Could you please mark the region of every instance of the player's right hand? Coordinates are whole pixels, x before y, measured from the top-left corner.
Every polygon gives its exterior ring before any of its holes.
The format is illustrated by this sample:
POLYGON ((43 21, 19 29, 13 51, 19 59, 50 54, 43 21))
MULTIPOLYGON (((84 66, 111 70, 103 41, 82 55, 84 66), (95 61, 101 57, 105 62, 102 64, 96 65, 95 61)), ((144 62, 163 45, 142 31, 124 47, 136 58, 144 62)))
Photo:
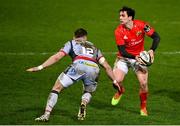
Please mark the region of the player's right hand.
POLYGON ((31 72, 34 72, 39 71, 43 69, 43 66, 41 65, 39 66, 30 68, 25 71, 31 72))
POLYGON ((121 91, 121 88, 119 84, 115 79, 113 82, 113 87, 119 91, 121 91))
POLYGON ((33 67, 28 69, 25 71, 31 72, 35 72, 40 70, 36 67, 33 67))
POLYGON ((135 58, 138 63, 142 65, 146 65, 141 59, 139 55, 138 54, 135 58))
POLYGON ((151 63, 155 62, 154 61, 154 52, 151 48, 148 52, 151 58, 151 63))

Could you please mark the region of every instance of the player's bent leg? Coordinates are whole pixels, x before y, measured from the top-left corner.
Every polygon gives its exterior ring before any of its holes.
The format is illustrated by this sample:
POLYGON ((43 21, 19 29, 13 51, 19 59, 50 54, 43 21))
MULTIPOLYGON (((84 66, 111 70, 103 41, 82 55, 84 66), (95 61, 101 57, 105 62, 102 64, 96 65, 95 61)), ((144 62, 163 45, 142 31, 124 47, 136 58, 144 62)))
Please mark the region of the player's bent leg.
POLYGON ((146 108, 142 108, 144 109, 140 109, 140 115, 143 116, 148 116, 148 113, 146 108))
POLYGON ((117 91, 114 95, 111 101, 111 104, 114 106, 118 104, 121 99, 122 96, 125 90, 123 86, 120 86, 121 90, 122 91, 117 91))
POLYGON ((84 92, 81 98, 81 103, 78 114, 78 120, 84 120, 86 116, 86 110, 87 106, 90 102, 92 97, 92 93, 96 91, 97 85, 95 80, 93 83, 89 84, 89 82, 87 78, 83 80, 84 84, 84 87, 83 88, 84 92))
POLYGON ((141 92, 141 90, 139 94, 140 98, 140 109, 141 107, 140 111, 140 115, 143 116, 148 116, 147 107, 146 103, 147 105, 147 98, 148 92, 141 92))
POLYGON ((86 107, 87 105, 90 101, 92 96, 91 93, 87 92, 85 92, 82 96, 81 104, 79 109, 78 116, 78 120, 84 120, 86 116, 86 107))
POLYGON ((78 120, 84 120, 86 116, 86 105, 82 103, 80 106, 78 114, 78 120))
POLYGON ((139 94, 140 98, 140 109, 141 107, 140 111, 140 115, 143 116, 148 116, 147 107, 146 103, 147 104, 148 87, 147 81, 148 79, 148 72, 143 72, 139 71, 137 72, 136 72, 138 80, 139 80, 140 88, 139 94))
POLYGON ((45 122, 49 121, 50 114, 44 114, 39 117, 34 120, 36 121, 45 122))
POLYGON ((62 91, 64 88, 63 84, 61 83, 59 79, 57 79, 52 89, 53 90, 57 91, 58 93, 62 91))
POLYGON ((73 83, 72 79, 67 76, 67 75, 63 73, 62 72, 56 81, 54 85, 50 94, 49 95, 46 106, 45 111, 45 113, 41 116, 35 119, 35 121, 48 121, 50 116, 50 114, 53 108, 57 102, 58 98, 59 91, 60 92, 65 88, 63 87, 67 87, 73 84, 73 83))
POLYGON ((48 121, 50 116, 50 114, 53 108, 57 102, 58 98, 59 91, 60 92, 63 88, 63 87, 59 80, 57 80, 54 85, 50 94, 49 95, 46 106, 45 111, 45 113, 41 116, 35 119, 35 121, 48 121))
POLYGON ((123 81, 126 74, 126 73, 121 70, 120 70, 116 68, 113 70, 114 75, 116 79, 119 83, 121 86, 120 85, 121 90, 120 91, 118 90, 114 95, 111 101, 111 104, 114 106, 118 104, 121 99, 122 95, 125 91, 124 87, 122 85, 122 81, 123 81))

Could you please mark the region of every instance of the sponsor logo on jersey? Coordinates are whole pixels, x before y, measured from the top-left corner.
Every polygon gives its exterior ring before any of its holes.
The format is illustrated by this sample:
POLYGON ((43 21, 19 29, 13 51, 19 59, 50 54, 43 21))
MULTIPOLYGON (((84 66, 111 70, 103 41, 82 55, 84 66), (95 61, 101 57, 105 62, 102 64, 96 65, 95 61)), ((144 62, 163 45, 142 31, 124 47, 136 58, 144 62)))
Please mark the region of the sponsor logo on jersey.
POLYGON ((128 46, 133 46, 138 44, 142 42, 143 42, 143 38, 138 41, 134 41, 134 40, 128 43, 128 46))
POLYGON ((138 36, 142 34, 142 31, 137 31, 136 34, 136 36, 138 36))
POLYGON ((128 39, 128 37, 126 35, 122 38, 124 39, 128 39))

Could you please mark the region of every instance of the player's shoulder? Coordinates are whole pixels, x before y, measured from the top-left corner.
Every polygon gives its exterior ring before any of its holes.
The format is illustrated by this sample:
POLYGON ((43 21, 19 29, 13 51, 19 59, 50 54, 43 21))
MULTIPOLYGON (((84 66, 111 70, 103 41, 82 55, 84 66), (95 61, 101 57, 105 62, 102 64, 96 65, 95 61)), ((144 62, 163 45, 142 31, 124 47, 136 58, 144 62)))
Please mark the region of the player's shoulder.
POLYGON ((89 41, 86 41, 86 43, 93 46, 94 45, 93 42, 89 41))
POLYGON ((146 25, 148 23, 142 20, 134 20, 133 22, 135 27, 137 27, 143 29, 144 29, 144 28, 146 25))
POLYGON ((65 42, 64 45, 70 45, 70 44, 72 41, 73 40, 69 40, 65 42))
POLYGON ((74 42, 74 40, 68 40, 64 43, 69 44, 74 42))
POLYGON ((145 26, 150 24, 146 21, 140 20, 135 20, 133 21, 135 25, 144 27, 145 26))
POLYGON ((124 29, 123 25, 121 24, 119 25, 118 25, 114 31, 115 33, 119 32, 118 33, 123 31, 124 29))
POLYGON ((137 25, 144 25, 145 23, 145 21, 141 20, 134 20, 133 23, 137 25))
POLYGON ((116 28, 115 30, 122 29, 124 28, 123 25, 124 24, 119 24, 116 28))

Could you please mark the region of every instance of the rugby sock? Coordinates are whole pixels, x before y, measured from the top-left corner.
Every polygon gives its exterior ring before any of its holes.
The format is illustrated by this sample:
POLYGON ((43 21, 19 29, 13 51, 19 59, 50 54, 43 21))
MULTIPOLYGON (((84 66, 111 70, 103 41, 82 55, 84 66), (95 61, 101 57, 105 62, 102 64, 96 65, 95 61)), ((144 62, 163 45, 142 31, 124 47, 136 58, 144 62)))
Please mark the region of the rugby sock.
POLYGON ((125 88, 122 86, 120 86, 121 91, 119 91, 119 95, 123 94, 125 92, 125 88))
POLYGON ((147 94, 149 93, 145 92, 144 93, 140 93, 141 106, 141 109, 147 108, 146 107, 147 94))
POLYGON ((91 93, 86 92, 86 94, 85 92, 82 96, 82 100, 81 104, 84 104, 86 106, 90 101, 92 96, 91 93))
POLYGON ((57 102, 58 98, 58 94, 60 94, 56 91, 54 90, 53 89, 49 95, 46 106, 45 110, 45 114, 50 114, 50 113, 57 102))

